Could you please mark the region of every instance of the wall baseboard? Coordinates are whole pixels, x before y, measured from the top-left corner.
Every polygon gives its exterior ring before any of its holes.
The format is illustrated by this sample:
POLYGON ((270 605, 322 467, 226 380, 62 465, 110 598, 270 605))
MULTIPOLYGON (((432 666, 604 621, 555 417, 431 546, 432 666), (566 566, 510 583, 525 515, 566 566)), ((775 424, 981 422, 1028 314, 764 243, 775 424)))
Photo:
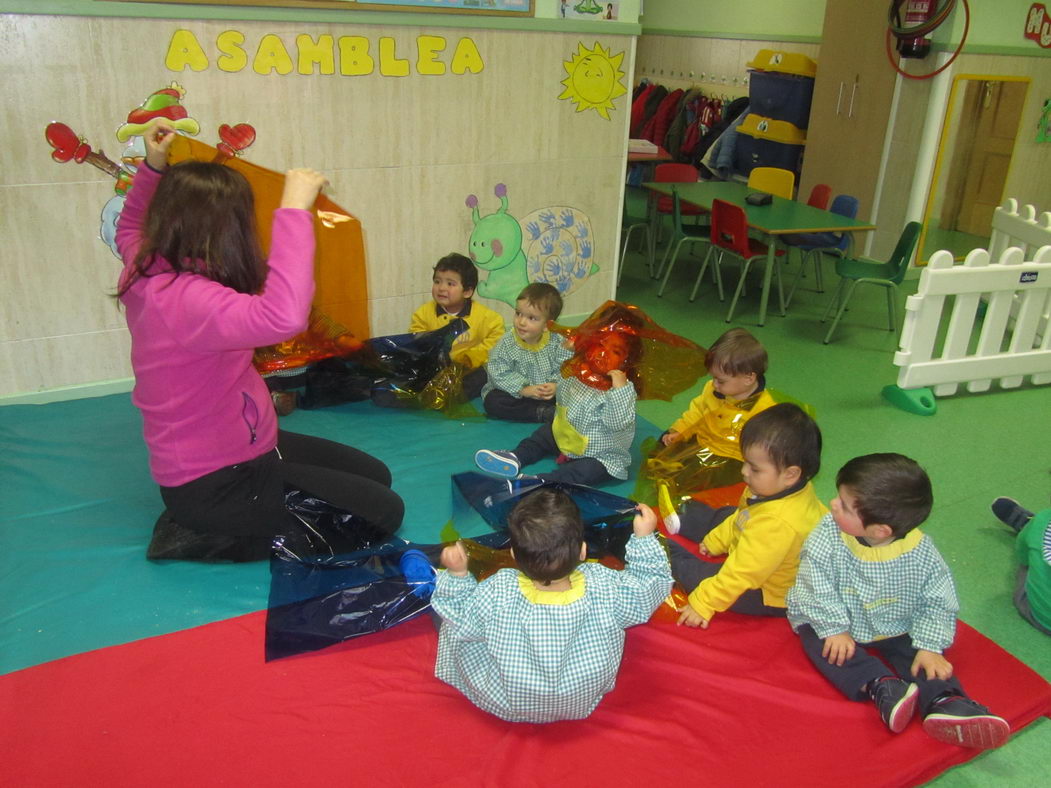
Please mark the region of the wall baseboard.
POLYGON ((35 404, 46 404, 52 402, 99 397, 119 393, 126 393, 132 391, 134 384, 134 378, 121 379, 62 387, 35 392, 0 396, 0 407, 8 405, 35 404))
MULTIPOLYGON (((99 397, 113 394, 131 392, 134 386, 134 377, 114 380, 75 385, 34 392, 0 396, 0 407, 8 405, 39 404, 77 399, 99 397)), ((587 317, 587 313, 580 315, 562 316, 559 322, 565 325, 576 325, 587 317)))

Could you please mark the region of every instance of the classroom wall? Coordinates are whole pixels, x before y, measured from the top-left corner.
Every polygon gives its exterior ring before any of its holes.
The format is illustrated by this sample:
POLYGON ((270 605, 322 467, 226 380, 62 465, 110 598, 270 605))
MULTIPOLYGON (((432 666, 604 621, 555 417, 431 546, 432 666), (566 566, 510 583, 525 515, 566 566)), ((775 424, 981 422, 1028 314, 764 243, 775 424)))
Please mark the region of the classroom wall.
POLYGON ((826 0, 740 0, 736 2, 724 2, 720 0, 645 0, 640 20, 645 34, 666 33, 682 35, 700 35, 723 38, 794 40, 798 37, 813 39, 820 39, 826 0))
MULTIPOLYGON (((825 0, 752 0, 734 5, 683 0, 647 0, 640 18, 642 33, 637 42, 636 81, 646 78, 673 88, 697 85, 710 94, 747 95, 747 62, 762 48, 803 53, 820 62, 820 46, 825 0)), ((953 75, 964 73, 1031 77, 1031 83, 1004 195, 1051 210, 1051 144, 1035 142, 1036 125, 1045 102, 1051 99, 1051 48, 1044 48, 1023 36, 1030 0, 999 0, 995 3, 971 0, 971 20, 963 53, 938 79, 950 81, 953 75)), ((890 253, 905 222, 922 216, 909 214, 910 195, 917 180, 921 189, 929 180, 934 161, 920 161, 919 141, 928 125, 940 130, 944 106, 932 80, 901 80, 883 187, 877 213, 880 229, 873 234, 869 253, 877 257, 890 253)), ((935 53, 919 64, 908 66, 914 73, 937 68, 960 41, 965 23, 962 2, 935 38, 935 53)))
MULTIPOLYGON (((114 178, 86 162, 55 162, 43 131, 52 120, 64 122, 98 152, 119 163, 124 147, 115 134, 130 112, 174 80, 184 92, 180 103, 201 127, 195 138, 216 145, 221 125, 251 124, 256 141, 242 153, 247 160, 280 171, 293 166, 315 166, 331 175, 333 199, 363 222, 373 336, 406 331, 411 310, 429 298, 431 264, 449 251, 466 251, 474 222, 464 199, 474 194, 482 217, 501 209, 495 187, 505 184, 509 212, 527 232, 530 223, 555 230, 522 247, 544 255, 546 270, 554 276, 588 257, 598 269, 571 282, 564 314, 584 315, 613 294, 635 38, 602 32, 621 27, 592 25, 590 34, 420 25, 370 25, 288 20, 206 20, 9 14, 0 16, 1 110, 7 143, 0 154, 0 220, 5 241, 0 277, 5 306, 0 323, 0 396, 129 378, 129 337, 112 294, 120 264, 99 237, 102 209, 114 195, 114 178), (371 73, 344 76, 338 52, 331 75, 308 63, 298 74, 297 36, 359 36, 375 60, 371 73), (570 78, 587 55, 607 66, 605 93, 596 96, 570 78), (275 36, 293 60, 293 73, 255 73, 255 59, 281 64, 269 35, 275 36), (378 49, 389 44, 403 76, 387 75, 378 49), (435 56, 420 58, 418 49, 437 46, 430 36, 445 39, 435 56), (463 41, 462 73, 450 73, 463 41), (224 36, 232 56, 221 60, 218 41, 224 36), (542 241, 555 239, 552 251, 541 250, 542 241), (244 39, 239 50, 228 41, 244 39)), ((508 318, 513 310, 505 302, 485 301, 508 318)))
POLYGON ((636 83, 644 78, 672 89, 679 88, 699 87, 707 94, 734 97, 748 94, 748 65, 761 49, 802 53, 816 61, 820 49, 819 44, 775 39, 722 38, 644 34, 637 41, 635 77, 636 83))

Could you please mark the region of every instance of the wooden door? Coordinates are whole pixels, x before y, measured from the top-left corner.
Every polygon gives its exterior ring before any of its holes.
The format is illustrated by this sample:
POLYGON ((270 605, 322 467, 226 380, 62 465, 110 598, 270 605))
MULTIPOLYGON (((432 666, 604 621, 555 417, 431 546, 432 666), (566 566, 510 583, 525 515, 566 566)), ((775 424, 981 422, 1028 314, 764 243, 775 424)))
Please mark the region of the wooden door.
POLYGON ((833 194, 851 194, 859 199, 859 219, 868 220, 871 216, 894 89, 895 73, 886 60, 884 49, 884 33, 886 26, 885 4, 852 0, 827 0, 824 24, 799 192, 806 195, 815 184, 825 183, 832 187, 833 194))
POLYGON ((941 227, 983 237, 989 235, 993 213, 1001 202, 1028 85, 1024 82, 983 81, 969 83, 965 93, 941 218, 941 227))

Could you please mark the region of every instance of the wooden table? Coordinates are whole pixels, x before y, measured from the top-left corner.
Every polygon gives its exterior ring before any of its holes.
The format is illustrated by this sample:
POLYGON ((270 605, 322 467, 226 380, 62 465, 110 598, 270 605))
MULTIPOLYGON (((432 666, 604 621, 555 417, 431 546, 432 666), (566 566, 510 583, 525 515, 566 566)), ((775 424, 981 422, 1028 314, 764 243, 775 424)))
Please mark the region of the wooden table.
POLYGON ((713 200, 718 199, 739 206, 744 210, 749 227, 769 236, 770 240, 761 294, 759 324, 764 326, 769 296, 769 288, 775 261, 777 241, 780 236, 803 233, 870 231, 876 229, 874 225, 810 206, 804 203, 773 196, 771 204, 764 206, 752 206, 745 201, 746 196, 754 191, 742 183, 730 181, 704 181, 693 183, 667 183, 645 182, 643 187, 657 194, 671 196, 674 189, 679 195, 681 201, 710 212, 713 200))
POLYGON ((656 152, 652 153, 642 153, 629 151, 627 154, 627 163, 649 163, 654 164, 671 161, 673 158, 671 154, 658 145, 656 152))

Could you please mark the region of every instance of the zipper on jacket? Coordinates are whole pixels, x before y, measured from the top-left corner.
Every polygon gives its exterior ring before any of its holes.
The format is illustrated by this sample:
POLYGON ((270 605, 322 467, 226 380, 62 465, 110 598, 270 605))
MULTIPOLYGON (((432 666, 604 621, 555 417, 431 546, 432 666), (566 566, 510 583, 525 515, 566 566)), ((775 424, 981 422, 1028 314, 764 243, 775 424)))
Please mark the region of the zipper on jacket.
POLYGON ((247 392, 242 393, 243 398, 242 417, 249 429, 251 437, 250 443, 255 443, 257 439, 257 435, 255 427, 258 422, 259 412, 256 404, 247 392))

